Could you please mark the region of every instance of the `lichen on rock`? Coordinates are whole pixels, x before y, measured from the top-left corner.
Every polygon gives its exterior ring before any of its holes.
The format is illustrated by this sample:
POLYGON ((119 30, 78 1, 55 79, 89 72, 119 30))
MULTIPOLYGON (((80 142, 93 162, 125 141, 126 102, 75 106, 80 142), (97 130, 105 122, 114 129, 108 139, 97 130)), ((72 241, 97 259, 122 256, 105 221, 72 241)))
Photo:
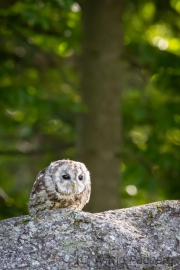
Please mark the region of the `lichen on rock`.
POLYGON ((92 214, 87 212, 64 209, 43 212, 35 217, 25 216, 8 219, 0 222, 0 270, 17 269, 24 269, 28 270, 33 269, 44 270, 49 269, 53 270, 66 269, 121 269, 146 270, 155 269, 159 270, 176 269, 180 269, 180 201, 163 201, 135 207, 123 209, 108 211, 102 213, 92 214))

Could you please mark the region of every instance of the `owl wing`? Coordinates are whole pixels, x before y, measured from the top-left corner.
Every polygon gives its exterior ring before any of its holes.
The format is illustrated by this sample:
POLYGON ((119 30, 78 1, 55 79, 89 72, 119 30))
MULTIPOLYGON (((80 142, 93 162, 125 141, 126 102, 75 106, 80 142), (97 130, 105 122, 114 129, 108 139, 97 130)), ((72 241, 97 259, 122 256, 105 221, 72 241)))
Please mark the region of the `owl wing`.
POLYGON ((28 205, 30 214, 34 214, 39 211, 44 207, 44 203, 47 198, 47 196, 45 186, 45 177, 47 170, 47 168, 41 170, 38 174, 32 188, 28 205))

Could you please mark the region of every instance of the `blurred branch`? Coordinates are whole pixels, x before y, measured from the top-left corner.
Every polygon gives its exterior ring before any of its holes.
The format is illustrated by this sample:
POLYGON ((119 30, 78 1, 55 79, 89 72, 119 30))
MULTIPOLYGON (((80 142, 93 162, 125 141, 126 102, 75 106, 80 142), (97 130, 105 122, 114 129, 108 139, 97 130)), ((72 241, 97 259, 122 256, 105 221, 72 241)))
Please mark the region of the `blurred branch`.
MULTIPOLYGON (((49 153, 50 151, 46 150, 45 151, 39 150, 41 151, 37 150, 39 151, 31 151, 24 153, 26 152, 22 152, 15 150, 10 150, 8 151, 0 151, 0 155, 3 156, 25 156, 40 155, 44 155, 45 153, 49 153)), ((52 150, 51 153, 52 152, 53 152, 52 150)))
POLYGON ((1 1, 0 4, 0 8, 8 8, 13 5, 18 1, 15 0, 8 0, 4 1, 1 1))
POLYGON ((0 196, 5 202, 9 197, 2 187, 0 185, 0 196))
POLYGON ((59 37, 62 33, 59 31, 54 30, 51 26, 51 30, 44 29, 44 28, 38 25, 35 25, 31 26, 26 23, 20 19, 19 15, 9 15, 8 18, 4 16, 1 13, 0 20, 2 25, 6 25, 7 28, 13 30, 13 31, 17 31, 19 29, 24 30, 28 31, 26 30, 32 31, 33 36, 35 34, 33 33, 39 34, 51 36, 55 37, 59 37), (16 23, 14 26, 12 23, 12 21, 15 21, 16 23))
POLYGON ((1 61, 5 61, 11 59, 12 59, 17 62, 20 62, 21 60, 21 62, 25 59, 23 59, 20 57, 19 57, 13 53, 10 53, 6 51, 4 51, 1 49, 0 53, 0 57, 1 61))
POLYGON ((0 151, 0 156, 24 156, 29 157, 37 155, 41 155, 57 152, 57 150, 58 148, 58 151, 62 151, 66 150, 66 149, 74 146, 74 144, 70 143, 69 144, 65 144, 61 146, 59 146, 55 148, 48 149, 44 149, 32 150, 27 152, 23 152, 16 150, 0 151))

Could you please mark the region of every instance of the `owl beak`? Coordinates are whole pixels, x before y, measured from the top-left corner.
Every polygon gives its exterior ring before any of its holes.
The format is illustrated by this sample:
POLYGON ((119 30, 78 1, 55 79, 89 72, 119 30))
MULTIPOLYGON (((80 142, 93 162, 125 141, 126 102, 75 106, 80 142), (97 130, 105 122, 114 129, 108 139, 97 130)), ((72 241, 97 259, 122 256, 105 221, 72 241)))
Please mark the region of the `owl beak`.
POLYGON ((73 186, 74 192, 76 189, 76 183, 74 181, 73 186))

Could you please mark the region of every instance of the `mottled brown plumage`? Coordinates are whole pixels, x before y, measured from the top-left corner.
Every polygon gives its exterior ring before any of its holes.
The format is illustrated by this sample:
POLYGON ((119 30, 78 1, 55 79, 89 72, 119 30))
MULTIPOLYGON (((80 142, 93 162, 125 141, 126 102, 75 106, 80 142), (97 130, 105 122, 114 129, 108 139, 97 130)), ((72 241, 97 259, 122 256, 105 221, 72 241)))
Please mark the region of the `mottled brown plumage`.
POLYGON ((60 160, 53 162, 46 168, 39 172, 35 181, 31 192, 28 207, 29 205, 29 213, 32 215, 42 211, 47 210, 62 208, 68 208, 76 210, 81 210, 88 201, 89 201, 91 189, 90 174, 86 167, 83 163, 77 162, 70 160, 60 160))

